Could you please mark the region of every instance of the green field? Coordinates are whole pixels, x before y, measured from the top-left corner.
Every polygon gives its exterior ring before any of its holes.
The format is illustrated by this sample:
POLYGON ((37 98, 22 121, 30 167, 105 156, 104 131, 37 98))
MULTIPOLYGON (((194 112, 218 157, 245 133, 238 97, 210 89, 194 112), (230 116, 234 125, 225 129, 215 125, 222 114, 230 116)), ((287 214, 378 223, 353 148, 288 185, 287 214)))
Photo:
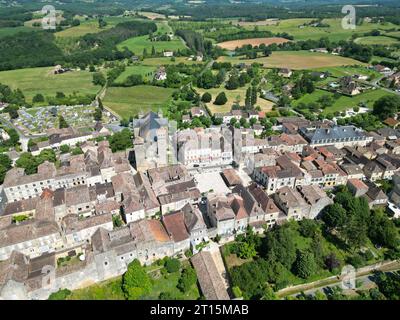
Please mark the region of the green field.
MULTIPOLYGON (((126 40, 120 43, 117 47, 121 50, 126 47, 137 55, 142 54, 145 48, 150 55, 153 45, 157 52, 168 51, 168 50, 173 51, 182 50, 186 48, 186 47, 182 39, 176 36, 172 40, 168 41, 150 41, 148 35, 143 36, 135 37, 126 40)), ((161 22, 157 22, 157 34, 163 34, 172 32, 171 28, 166 21, 161 22)))
POLYGON ((121 83, 125 81, 127 77, 134 74, 137 75, 142 75, 143 79, 151 80, 156 69, 154 66, 150 66, 142 65, 138 64, 140 65, 127 66, 125 70, 116 80, 117 83, 121 83))
POLYGON ((269 68, 283 68, 283 67, 297 70, 304 69, 313 69, 317 68, 350 65, 362 65, 362 63, 356 60, 335 55, 305 51, 275 51, 268 57, 262 57, 254 59, 244 59, 240 57, 230 57, 224 56, 219 58, 218 60, 234 63, 242 63, 251 64, 256 62, 263 64, 264 67, 269 68))
POLYGON ((21 27, 14 27, 0 28, 0 38, 2 38, 7 36, 11 36, 21 32, 31 32, 36 30, 36 29, 29 27, 23 26, 19 26, 21 27))
POLYGON ((393 38, 384 36, 370 36, 366 37, 363 37, 355 39, 355 42, 359 44, 366 45, 388 45, 399 44, 400 42, 397 40, 393 38))
POLYGON ((101 88, 92 84, 92 73, 85 71, 73 71, 62 74, 56 75, 53 73, 54 67, 43 67, 41 68, 31 68, 0 72, 0 83, 2 83, 10 86, 14 89, 20 88, 29 102, 35 94, 40 93, 46 96, 55 96, 56 92, 62 92, 67 95, 75 92, 79 94, 96 94, 101 88))
POLYGON ((91 33, 97 33, 102 31, 113 27, 119 23, 127 21, 138 20, 131 17, 106 17, 103 19, 107 22, 107 26, 101 29, 98 24, 98 19, 91 19, 87 20, 81 19, 81 23, 79 26, 68 28, 64 30, 55 33, 56 37, 65 38, 76 38, 91 33))
POLYGON ((369 76, 372 79, 376 78, 380 76, 380 73, 379 73, 374 70, 361 66, 341 66, 337 67, 331 67, 317 68, 312 70, 323 72, 328 72, 330 73, 332 77, 336 77, 351 76, 356 74, 369 76))
MULTIPOLYGON (((396 26, 390 23, 381 24, 369 23, 365 22, 361 25, 356 26, 356 30, 348 29, 343 29, 341 25, 341 19, 324 19, 323 22, 329 24, 329 27, 325 28, 306 26, 300 29, 300 25, 312 21, 313 19, 308 18, 304 19, 290 19, 279 21, 277 25, 262 26, 258 26, 258 30, 268 30, 275 33, 282 32, 286 32, 293 36, 295 40, 303 40, 312 39, 316 40, 322 37, 328 37, 330 41, 349 40, 353 34, 363 34, 376 29, 384 31, 386 30, 395 28, 396 26)), ((244 27, 250 30, 254 29, 254 26, 251 25, 244 27)))
POLYGON ((112 87, 107 89, 106 94, 103 101, 105 106, 109 108, 125 119, 136 115, 140 112, 144 113, 151 110, 157 111, 160 108, 164 107, 170 98, 174 90, 174 89, 144 85, 131 87, 112 87))
POLYGON ((157 66, 175 64, 183 63, 188 64, 195 64, 200 63, 202 62, 191 61, 186 57, 176 57, 172 59, 168 57, 160 57, 158 58, 147 58, 143 60, 143 65, 157 67, 157 66))
MULTIPOLYGON (((341 96, 339 99, 335 100, 332 106, 326 108, 323 112, 325 114, 329 113, 333 113, 337 111, 341 112, 352 108, 359 105, 359 103, 364 103, 367 107, 372 108, 375 101, 383 96, 388 95, 393 95, 393 94, 381 89, 377 89, 375 90, 371 90, 361 94, 351 97, 345 96, 341 96)), ((311 94, 307 94, 298 100, 293 102, 293 106, 296 106, 301 103, 307 104, 312 103, 316 103, 319 98, 325 95, 329 96, 333 98, 334 94, 323 90, 318 89, 311 94)))

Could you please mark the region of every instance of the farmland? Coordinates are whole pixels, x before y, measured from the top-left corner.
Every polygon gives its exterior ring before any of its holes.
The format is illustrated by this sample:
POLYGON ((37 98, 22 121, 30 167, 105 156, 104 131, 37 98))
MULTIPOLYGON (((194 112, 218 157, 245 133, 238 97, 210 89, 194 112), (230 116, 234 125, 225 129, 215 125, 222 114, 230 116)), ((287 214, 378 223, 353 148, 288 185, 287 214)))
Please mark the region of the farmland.
MULTIPOLYGON (((367 107, 372 108, 375 101, 384 96, 391 94, 381 89, 377 89, 375 90, 371 90, 361 94, 351 97, 346 96, 342 96, 337 99, 334 99, 334 102, 332 106, 326 108, 323 112, 325 114, 330 113, 341 112, 359 105, 361 103, 365 104, 367 107)), ((300 103, 310 104, 311 103, 316 103, 319 98, 325 95, 329 96, 333 98, 334 97, 333 93, 327 92, 319 89, 311 94, 307 94, 298 100, 294 101, 293 105, 296 106, 300 103)))
POLYGON ((130 87, 129 88, 113 87, 107 89, 103 102, 105 106, 106 106, 115 112, 120 116, 124 118, 128 118, 136 115, 140 112, 144 113, 151 110, 157 111, 159 108, 163 108, 165 104, 169 101, 174 90, 169 88, 158 87, 143 85, 140 86, 130 87))
MULTIPOLYGON (((286 32, 293 36, 295 40, 303 40, 312 39, 316 40, 322 37, 327 37, 332 41, 349 40, 353 34, 362 34, 376 29, 384 31, 395 28, 396 26, 390 23, 381 24, 364 22, 355 29, 356 30, 342 28, 341 24, 342 20, 340 19, 323 19, 322 23, 327 23, 330 27, 315 27, 308 25, 313 19, 307 18, 302 19, 288 19, 280 21, 275 25, 257 26, 259 30, 267 30, 275 33, 282 32, 286 32)), ((253 29, 255 26, 250 25, 244 27, 248 29, 253 29)))
POLYGON ((184 43, 179 39, 175 39, 168 41, 151 41, 147 35, 145 36, 141 36, 128 39, 124 41, 118 45, 118 49, 122 50, 125 46, 130 50, 136 54, 142 54, 145 48, 149 54, 151 52, 153 45, 157 52, 161 52, 167 50, 174 51, 186 49, 184 43))
POLYGON ((151 80, 156 67, 151 66, 141 65, 134 65, 132 66, 127 66, 125 70, 116 80, 117 83, 121 83, 125 81, 128 76, 133 75, 141 75, 144 79, 149 80, 151 80))
POLYGON ((259 45, 263 44, 267 45, 274 44, 279 44, 288 42, 290 40, 288 40, 284 38, 274 37, 270 37, 272 38, 256 38, 237 40, 228 41, 216 44, 219 46, 224 49, 233 50, 238 47, 239 48, 245 45, 259 46, 259 45))
POLYGON ((397 40, 393 38, 384 36, 370 36, 366 37, 363 37, 355 39, 355 42, 359 44, 366 45, 388 45, 399 44, 400 42, 397 40))
POLYGON ((263 64, 264 67, 269 68, 283 68, 283 67, 297 70, 327 67, 331 67, 349 65, 362 65, 362 63, 353 59, 322 53, 315 53, 307 51, 277 51, 279 52, 274 52, 268 57, 264 57, 253 59, 244 59, 241 57, 228 57, 224 56, 219 58, 219 61, 224 61, 234 63, 244 63, 248 64, 257 63, 263 64))
POLYGON ((73 71, 62 74, 56 75, 53 72, 54 68, 50 67, 45 67, 41 68, 31 68, 0 72, 1 83, 8 85, 14 89, 20 88, 29 102, 36 94, 40 93, 46 96, 54 96, 58 92, 62 92, 67 95, 75 92, 79 94, 95 94, 99 91, 100 87, 92 84, 92 73, 85 71, 73 71))

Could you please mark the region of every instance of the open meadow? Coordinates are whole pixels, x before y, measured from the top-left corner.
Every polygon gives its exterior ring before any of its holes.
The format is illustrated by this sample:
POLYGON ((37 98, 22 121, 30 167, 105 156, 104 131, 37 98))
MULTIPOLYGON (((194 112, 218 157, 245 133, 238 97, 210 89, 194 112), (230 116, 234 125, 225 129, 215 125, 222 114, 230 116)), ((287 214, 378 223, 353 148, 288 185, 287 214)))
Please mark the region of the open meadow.
POLYGON ((288 68, 297 70, 339 66, 352 65, 363 65, 362 63, 356 60, 349 58, 329 54, 309 52, 308 51, 277 51, 272 53, 269 57, 262 57, 254 59, 243 59, 243 57, 233 57, 223 56, 218 59, 218 61, 222 61, 234 63, 244 63, 248 64, 257 63, 263 64, 264 68, 288 68))
POLYGON ((44 67, 40 68, 31 68, 0 72, 0 82, 9 86, 14 89, 20 88, 30 103, 32 99, 36 94, 40 93, 45 96, 54 96, 58 92, 62 92, 66 95, 76 92, 78 94, 95 94, 100 90, 100 86, 95 86, 92 82, 92 73, 85 71, 72 71, 61 74, 55 75, 53 71, 55 67, 44 67))
POLYGON ((220 47, 224 49, 233 50, 236 48, 240 48, 245 45, 260 46, 258 45, 264 44, 268 46, 268 45, 273 44, 281 44, 290 41, 284 38, 276 37, 271 37, 269 38, 255 38, 236 40, 222 42, 217 44, 220 47))
POLYGON ((107 89, 103 102, 105 106, 109 108, 123 118, 129 118, 130 116, 134 116, 141 112, 145 113, 151 110, 156 111, 160 108, 163 108, 170 99, 174 89, 153 86, 145 85, 139 85, 141 86, 127 87, 112 87, 107 89))

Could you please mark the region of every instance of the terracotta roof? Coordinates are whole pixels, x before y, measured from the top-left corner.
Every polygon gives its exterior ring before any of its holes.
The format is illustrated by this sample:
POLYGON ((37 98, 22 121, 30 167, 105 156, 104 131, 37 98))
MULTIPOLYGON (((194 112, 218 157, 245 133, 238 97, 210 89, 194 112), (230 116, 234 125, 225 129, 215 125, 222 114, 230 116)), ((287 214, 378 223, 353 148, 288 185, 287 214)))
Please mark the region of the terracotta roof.
POLYGON ((168 233, 172 238, 175 242, 179 242, 188 239, 189 237, 184 221, 184 215, 182 211, 179 211, 174 213, 168 214, 163 216, 162 221, 168 233))

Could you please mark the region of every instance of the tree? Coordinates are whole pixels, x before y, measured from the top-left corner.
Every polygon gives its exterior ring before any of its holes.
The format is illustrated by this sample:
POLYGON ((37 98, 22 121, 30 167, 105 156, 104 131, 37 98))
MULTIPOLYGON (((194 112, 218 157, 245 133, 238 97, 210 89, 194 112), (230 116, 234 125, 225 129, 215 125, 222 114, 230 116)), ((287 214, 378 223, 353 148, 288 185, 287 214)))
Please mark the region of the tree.
POLYGON ((296 246, 294 240, 294 230, 292 230, 290 224, 286 224, 277 228, 278 229, 273 230, 266 235, 261 246, 261 253, 265 255, 267 260, 275 260, 280 263, 289 270, 291 269, 292 265, 296 259, 296 246))
POLYGON ((258 91, 257 87, 253 86, 252 88, 251 95, 251 105, 253 106, 257 103, 257 99, 258 97, 257 98, 258 91))
POLYGON ((200 75, 197 80, 197 86, 201 88, 208 89, 215 87, 216 83, 216 78, 213 74, 211 70, 207 70, 200 75))
POLYGON ((400 105, 400 96, 391 96, 387 95, 382 97, 375 102, 373 108, 373 114, 375 115, 382 120, 384 120, 389 117, 393 117, 395 113, 399 111, 400 105))
POLYGON ((72 292, 70 290, 66 289, 61 289, 51 294, 50 295, 48 299, 49 300, 65 300, 72 292))
POLYGON ((102 110, 100 108, 96 108, 94 113, 93 116, 95 121, 101 121, 102 119, 102 110))
POLYGON ((23 153, 22 153, 19 158, 16 162, 16 166, 22 168, 24 168, 27 175, 36 173, 37 171, 38 164, 36 159, 31 153, 27 152, 23 153))
POLYGON ((143 84, 144 82, 142 75, 138 74, 131 74, 133 75, 129 75, 126 79, 124 85, 128 87, 133 86, 135 86, 143 84))
POLYGON ((309 251, 298 251, 296 260, 294 266, 294 273, 298 276, 304 279, 306 279, 311 276, 311 275, 317 271, 317 266, 314 255, 309 251))
POLYGON ((322 213, 321 218, 328 227, 333 228, 340 228, 345 225, 346 219, 346 211, 339 203, 335 203, 333 204, 328 206, 323 209, 322 213))
POLYGON ((202 95, 201 100, 202 102, 207 103, 211 102, 212 98, 211 94, 207 92, 206 92, 202 95))
POLYGON ((0 153, 0 165, 7 169, 7 170, 11 168, 12 166, 12 161, 7 154, 2 153, 1 155, 0 153))
POLYGON ((151 54, 152 56, 156 56, 156 51, 154 46, 152 46, 151 54))
POLYGON ((116 133, 108 138, 109 139, 110 147, 112 150, 112 152, 122 151, 132 147, 131 131, 127 128, 126 128, 121 131, 116 133))
POLYGON ((61 144, 60 149, 61 154, 64 154, 69 152, 70 151, 70 147, 67 145, 62 145, 61 144))
POLYGON ((47 161, 55 163, 56 161, 56 155, 54 150, 52 149, 43 149, 45 150, 41 150, 40 154, 36 157, 36 161, 38 165, 43 163, 43 162, 47 161))
POLYGON ((45 101, 44 96, 41 94, 40 93, 36 94, 32 99, 32 102, 35 103, 40 103, 45 101))
POLYGON ((100 96, 97 100, 98 102, 98 108, 103 111, 104 109, 104 107, 101 98, 100 100, 100 96))
POLYGON ((197 278, 196 271, 190 266, 186 266, 188 267, 184 268, 178 281, 177 288, 182 292, 186 292, 197 282, 197 278))
POLYGON ((71 150, 71 155, 76 155, 83 154, 83 152, 81 148, 79 147, 75 147, 75 148, 71 150))
POLYGON ((241 242, 236 244, 236 249, 235 251, 239 258, 245 259, 249 259, 255 257, 257 254, 257 252, 255 248, 255 243, 241 242))
POLYGON ((127 299, 131 300, 135 300, 148 293, 151 289, 151 280, 145 269, 140 264, 139 260, 135 259, 128 266, 127 272, 123 275, 122 288, 124 292, 127 299))
POLYGON ((227 99, 226 94, 225 96, 225 92, 222 92, 218 94, 214 102, 215 105, 222 105, 226 104, 228 100, 227 99))
POLYGON ((262 300, 278 300, 278 298, 274 291, 273 290, 270 285, 265 285, 263 292, 262 300))
POLYGON ((231 75, 225 85, 226 89, 231 90, 236 90, 240 85, 239 79, 237 75, 231 75))
POLYGON ((64 128, 68 128, 69 126, 68 124, 62 115, 60 115, 59 118, 59 127, 60 129, 64 128))
POLYGON ((9 109, 8 107, 8 112, 11 119, 17 119, 19 116, 18 111, 18 107, 10 107, 9 109))
POLYGON ((179 271, 180 267, 180 262, 178 259, 172 258, 167 258, 164 264, 165 269, 169 272, 167 273, 174 273, 178 271, 179 271))
POLYGON ((400 300, 400 273, 398 272, 394 272, 386 273, 380 272, 376 274, 376 282, 378 286, 380 292, 389 300, 400 300))
POLYGON ((0 164, 0 184, 2 184, 3 183, 8 170, 8 169, 4 167, 4 166, 0 164))
POLYGON ((93 73, 92 77, 92 81, 94 85, 97 85, 104 86, 106 82, 106 78, 104 76, 101 72, 95 72, 97 73, 93 73))
POLYGON ((331 272, 335 269, 340 267, 341 264, 335 253, 331 252, 325 259, 325 265, 331 272))
POLYGON ((384 211, 380 209, 381 210, 377 210, 371 215, 369 225, 368 235, 372 242, 379 245, 394 249, 399 245, 399 235, 398 230, 396 226, 393 221, 388 218, 384 211))
POLYGON ((300 221, 299 222, 299 231, 302 236, 308 238, 313 238, 319 231, 319 225, 317 221, 309 219, 304 219, 300 221))

